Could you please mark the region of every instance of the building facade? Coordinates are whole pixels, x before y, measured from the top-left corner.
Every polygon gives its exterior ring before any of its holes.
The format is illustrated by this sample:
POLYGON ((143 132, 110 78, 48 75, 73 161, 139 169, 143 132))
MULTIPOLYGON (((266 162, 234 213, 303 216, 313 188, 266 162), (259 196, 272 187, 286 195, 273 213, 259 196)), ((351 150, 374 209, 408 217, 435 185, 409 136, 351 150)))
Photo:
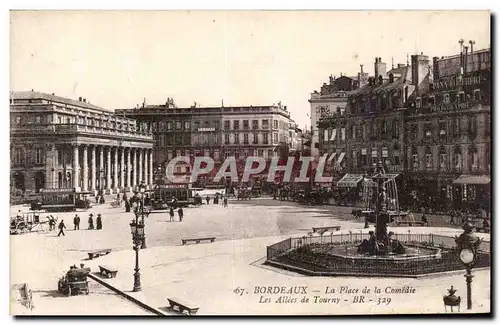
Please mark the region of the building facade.
POLYGON ((111 112, 89 103, 84 99, 74 100, 50 94, 30 91, 26 92, 11 92, 10 98, 11 158, 11 176, 12 186, 23 191, 36 192, 43 188, 69 188, 84 192, 94 192, 101 189, 108 193, 130 190, 143 182, 147 185, 152 184, 152 151, 154 140, 152 135, 146 132, 144 126, 131 119, 117 116, 111 112))
MULTIPOLYGON (((340 109, 335 113, 321 117, 318 124, 319 130, 320 154, 329 153, 329 161, 335 171, 340 174, 351 173, 362 175, 371 171, 373 167, 379 160, 383 160, 389 172, 400 172, 404 171, 403 128, 404 104, 419 85, 420 88, 430 73, 428 69, 421 69, 422 75, 414 73, 409 65, 400 64, 387 72, 386 65, 380 58, 375 58, 374 68, 375 76, 369 77, 366 84, 347 93, 346 106, 345 110, 340 109)), ((415 64, 428 68, 429 61, 426 56, 415 56, 415 64)))
POLYGON ((368 74, 363 71, 363 65, 360 65, 361 70, 356 77, 350 77, 341 75, 339 78, 332 76, 329 77, 329 83, 324 83, 319 91, 311 92, 309 101, 310 105, 311 131, 312 135, 311 154, 316 157, 322 153, 320 149, 321 145, 320 142, 321 132, 318 128, 318 124, 320 120, 328 119, 339 115, 344 114, 347 104, 347 100, 350 91, 357 89, 365 85, 368 81, 368 74))
POLYGON ((489 210, 489 179, 491 163, 491 53, 489 49, 469 53, 467 45, 460 54, 448 57, 433 58, 433 82, 427 90, 414 95, 409 102, 405 118, 405 127, 406 159, 409 188, 421 194, 417 199, 431 205, 438 205, 446 201, 448 206, 459 206, 464 202, 476 202, 474 206, 489 210))
MULTIPOLYGON (((289 139, 289 126, 290 114, 282 104, 269 106, 207 107, 199 107, 195 105, 189 108, 179 108, 172 105, 168 102, 164 105, 145 105, 143 108, 116 110, 116 114, 135 119, 145 124, 147 130, 151 130, 155 136, 154 157, 154 167, 160 178, 163 178, 164 168, 172 158, 180 155, 187 156, 206 156, 214 159, 216 167, 220 166, 226 157, 234 157, 243 164, 246 157, 255 156, 270 158, 276 154, 275 149, 282 143, 287 143, 289 139)), ((188 166, 178 166, 186 169, 178 172, 188 172, 188 166)))

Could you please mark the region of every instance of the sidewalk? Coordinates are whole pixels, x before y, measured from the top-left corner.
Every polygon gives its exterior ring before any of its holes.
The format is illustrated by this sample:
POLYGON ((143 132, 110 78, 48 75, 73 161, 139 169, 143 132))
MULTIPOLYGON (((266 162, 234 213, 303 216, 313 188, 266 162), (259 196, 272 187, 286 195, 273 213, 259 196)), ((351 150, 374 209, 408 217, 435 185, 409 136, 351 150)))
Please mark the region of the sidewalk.
MULTIPOLYGON (((266 252, 266 246, 290 236, 281 236, 181 246, 157 247, 140 251, 140 259, 142 292, 136 293, 132 292, 135 257, 133 251, 125 251, 117 252, 88 263, 97 272, 99 263, 116 267, 119 271, 117 278, 104 280, 109 284, 129 294, 154 308, 162 309, 168 305, 167 298, 176 298, 190 303, 200 308, 198 315, 227 315, 332 314, 415 313, 439 313, 444 312, 442 297, 451 285, 458 289, 465 304, 465 283, 462 272, 414 279, 394 278, 376 279, 372 278, 326 277, 307 277, 262 265, 266 252), (312 300, 314 295, 324 296, 325 287, 347 286, 361 290, 365 287, 401 287, 407 285, 415 288, 416 293, 408 296, 386 295, 393 298, 389 305, 376 307, 370 304, 354 304, 350 301, 343 301, 336 305, 315 303, 273 303, 280 295, 271 295, 273 301, 269 303, 259 302, 261 294, 255 294, 255 287, 284 286, 307 286, 312 300), (237 288, 244 288, 247 292, 239 296, 232 291, 237 288)), ((489 310, 490 285, 489 280, 489 270, 474 271, 473 293, 474 297, 474 312, 489 310)), ((427 233, 431 229, 424 228, 420 230, 427 233)), ((400 228, 396 232, 403 232, 407 229, 400 228)), ((346 295, 351 300, 353 295, 346 295)))

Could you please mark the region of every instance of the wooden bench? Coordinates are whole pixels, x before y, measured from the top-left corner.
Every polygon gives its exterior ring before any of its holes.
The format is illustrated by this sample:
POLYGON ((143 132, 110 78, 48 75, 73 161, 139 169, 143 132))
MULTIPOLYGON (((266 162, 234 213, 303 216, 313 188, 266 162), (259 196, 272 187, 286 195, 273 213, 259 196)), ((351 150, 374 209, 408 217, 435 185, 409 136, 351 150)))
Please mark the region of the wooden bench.
POLYGON ((325 227, 313 227, 312 229, 313 233, 315 233, 319 231, 325 231, 325 232, 330 230, 339 231, 341 227, 342 226, 329 226, 325 227))
POLYGON ((111 251, 111 249, 101 249, 103 250, 98 250, 90 252, 88 252, 89 259, 92 260, 94 258, 96 258, 104 255, 108 255, 111 251))
POLYGON ((115 278, 118 271, 118 270, 108 266, 100 265, 99 264, 100 273, 104 276, 108 277, 109 278, 115 278))
POLYGON ((398 221, 400 222, 396 222, 396 226, 407 225, 410 227, 414 226, 424 226, 425 224, 425 222, 421 221, 398 221))
POLYGON ((480 233, 482 232, 486 233, 490 233, 490 227, 476 227, 476 231, 480 233))
POLYGON ((216 238, 217 237, 202 237, 198 238, 182 239, 181 240, 183 245, 189 242, 196 242, 196 244, 198 244, 202 241, 207 241, 214 242, 216 238))
POLYGON ((170 298, 168 298, 169 304, 171 305, 167 308, 180 313, 184 313, 184 311, 187 311, 188 315, 192 315, 196 314, 199 309, 199 307, 194 307, 191 305, 178 299, 170 298))

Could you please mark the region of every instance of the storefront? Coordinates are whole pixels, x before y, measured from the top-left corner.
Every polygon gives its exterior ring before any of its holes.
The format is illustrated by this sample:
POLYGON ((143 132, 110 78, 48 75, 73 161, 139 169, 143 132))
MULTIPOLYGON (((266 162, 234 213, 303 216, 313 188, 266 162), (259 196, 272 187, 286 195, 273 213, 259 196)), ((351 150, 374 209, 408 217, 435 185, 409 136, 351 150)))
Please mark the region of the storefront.
POLYGON ((484 210, 489 214, 491 210, 491 188, 490 184, 491 180, 489 175, 475 175, 463 174, 453 182, 453 207, 457 209, 474 211, 480 209, 484 210))

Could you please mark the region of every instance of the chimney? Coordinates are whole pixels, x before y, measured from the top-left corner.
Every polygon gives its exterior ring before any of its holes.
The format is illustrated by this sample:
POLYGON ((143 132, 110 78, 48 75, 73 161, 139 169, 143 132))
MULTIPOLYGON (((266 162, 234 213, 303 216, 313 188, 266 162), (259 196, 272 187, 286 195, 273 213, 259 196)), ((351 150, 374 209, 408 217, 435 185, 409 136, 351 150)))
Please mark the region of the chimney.
POLYGON ((86 98, 83 98, 83 102, 86 103, 86 98))
POLYGON ((439 57, 433 57, 433 80, 437 80, 439 77, 439 67, 438 63, 439 57))
POLYGON ((374 68, 375 72, 375 79, 378 80, 378 77, 386 75, 386 63, 382 62, 380 57, 376 58, 375 59, 375 64, 374 68))
POLYGON ((363 64, 360 64, 360 71, 362 75, 363 72, 363 64))
POLYGON ((79 101, 81 102, 82 101, 82 97, 79 97, 79 101))
POLYGON ((465 73, 469 72, 467 71, 468 59, 468 46, 464 46, 465 50, 464 65, 464 73, 465 73))
POLYGON ((475 41, 471 40, 469 41, 470 47, 470 51, 471 49, 470 55, 471 53, 471 59, 473 63, 474 61, 473 50, 473 46, 475 43, 475 41))
POLYGON ((424 55, 420 54, 422 55, 412 55, 411 58, 412 84, 418 87, 426 76, 429 71, 428 70, 429 64, 430 62, 428 56, 424 55))

